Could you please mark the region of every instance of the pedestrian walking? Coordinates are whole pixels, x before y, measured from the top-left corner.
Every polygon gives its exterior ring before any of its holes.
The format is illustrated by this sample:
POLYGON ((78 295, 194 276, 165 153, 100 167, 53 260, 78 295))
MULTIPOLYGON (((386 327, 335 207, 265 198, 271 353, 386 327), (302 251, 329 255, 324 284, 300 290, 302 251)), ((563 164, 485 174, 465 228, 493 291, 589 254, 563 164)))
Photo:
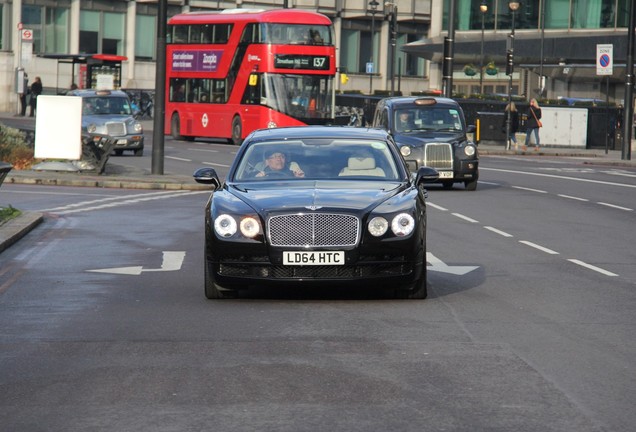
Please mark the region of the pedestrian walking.
POLYGON ((510 104, 506 105, 504 115, 504 119, 502 129, 505 133, 508 132, 507 140, 508 143, 511 142, 517 147, 517 143, 516 134, 519 129, 519 114, 515 103, 511 102, 510 104), (510 128, 509 132, 508 131, 508 121, 510 121, 510 128))
POLYGON ((43 87, 40 76, 36 76, 34 81, 31 85, 30 90, 31 93, 30 98, 30 117, 34 117, 37 110, 37 97, 43 92, 43 87))
POLYGON ((533 98, 530 102, 528 109, 526 124, 526 138, 525 147, 530 146, 531 136, 534 132, 535 140, 535 151, 538 151, 540 146, 540 139, 539 128, 543 126, 540 120, 542 115, 541 109, 538 104, 537 100, 533 98))

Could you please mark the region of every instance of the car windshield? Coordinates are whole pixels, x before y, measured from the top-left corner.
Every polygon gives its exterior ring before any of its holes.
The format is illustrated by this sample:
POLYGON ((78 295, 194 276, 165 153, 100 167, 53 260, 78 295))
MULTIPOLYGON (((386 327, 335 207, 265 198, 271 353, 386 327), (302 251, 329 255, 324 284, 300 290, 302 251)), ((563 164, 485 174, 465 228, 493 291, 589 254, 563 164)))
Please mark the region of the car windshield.
POLYGON ((458 109, 451 107, 429 106, 414 106, 412 107, 396 109, 394 121, 396 132, 437 131, 460 132, 463 130, 462 118, 458 109))
POLYGON ((235 181, 256 181, 279 180, 283 178, 299 180, 314 180, 357 179, 391 181, 398 180, 401 176, 396 157, 391 151, 387 143, 383 141, 342 139, 312 138, 314 139, 259 142, 254 143, 247 148, 237 166, 234 176, 235 181))
POLYGON ((132 115, 132 109, 128 99, 125 97, 110 97, 97 96, 93 97, 84 97, 82 101, 82 113, 85 115, 132 115))

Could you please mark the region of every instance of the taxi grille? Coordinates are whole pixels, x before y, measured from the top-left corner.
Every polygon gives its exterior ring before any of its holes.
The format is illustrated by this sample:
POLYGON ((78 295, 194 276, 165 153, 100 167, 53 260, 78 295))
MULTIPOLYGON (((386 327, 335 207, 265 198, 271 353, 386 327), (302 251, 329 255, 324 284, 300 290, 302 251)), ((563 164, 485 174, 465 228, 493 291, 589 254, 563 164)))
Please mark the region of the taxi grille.
POLYGON ((452 145, 445 143, 429 143, 424 146, 424 165, 427 166, 438 169, 446 169, 453 170, 453 154, 452 145))
POLYGON ((317 246, 335 247, 356 245, 359 237, 360 223, 357 217, 351 215, 319 213, 306 213, 275 216, 271 217, 268 222, 268 235, 271 245, 276 246, 296 247, 317 246))
POLYGON ((106 123, 107 134, 110 136, 125 136, 126 134, 126 127, 125 123, 121 122, 108 122, 110 123, 106 123))

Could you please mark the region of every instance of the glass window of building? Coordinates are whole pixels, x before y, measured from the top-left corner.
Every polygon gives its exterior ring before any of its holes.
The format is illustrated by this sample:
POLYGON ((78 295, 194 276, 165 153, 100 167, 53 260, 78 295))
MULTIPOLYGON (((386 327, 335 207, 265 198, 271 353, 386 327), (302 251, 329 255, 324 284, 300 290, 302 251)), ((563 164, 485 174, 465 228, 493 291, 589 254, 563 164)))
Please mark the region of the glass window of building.
POLYGON ((138 15, 136 17, 135 54, 136 58, 143 60, 154 60, 156 53, 156 49, 155 45, 156 41, 156 17, 148 15, 138 15))
POLYGON ((359 72, 360 32, 356 30, 343 29, 341 37, 340 58, 340 67, 345 69, 348 73, 354 73, 359 72))
POLYGON ((80 53, 98 53, 120 55, 124 55, 124 39, 125 17, 123 13, 114 13, 82 10, 80 13, 80 53))
POLYGON ((69 8, 39 6, 35 5, 23 5, 22 10, 22 21, 24 28, 29 29, 33 31, 33 53, 67 53, 69 50, 69 36, 68 32, 69 22, 69 8))

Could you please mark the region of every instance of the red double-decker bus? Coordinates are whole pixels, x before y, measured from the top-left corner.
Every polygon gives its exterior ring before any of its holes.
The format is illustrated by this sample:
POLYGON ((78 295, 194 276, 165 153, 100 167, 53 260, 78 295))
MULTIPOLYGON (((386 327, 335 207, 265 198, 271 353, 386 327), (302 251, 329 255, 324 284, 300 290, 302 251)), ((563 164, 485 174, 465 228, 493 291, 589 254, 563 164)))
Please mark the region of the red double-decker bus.
POLYGON ((254 129, 312 124, 330 124, 334 119, 334 79, 336 70, 333 26, 329 18, 321 14, 293 9, 271 10, 230 9, 218 12, 193 12, 177 15, 168 20, 165 132, 177 139, 193 139, 197 137, 227 138, 238 145, 254 129))

